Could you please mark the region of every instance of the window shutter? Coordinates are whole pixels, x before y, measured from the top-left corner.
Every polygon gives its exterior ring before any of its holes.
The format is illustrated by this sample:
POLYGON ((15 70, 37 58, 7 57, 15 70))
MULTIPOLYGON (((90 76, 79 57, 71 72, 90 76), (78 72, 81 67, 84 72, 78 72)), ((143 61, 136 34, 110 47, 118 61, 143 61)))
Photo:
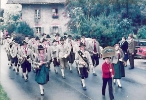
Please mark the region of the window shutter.
POLYGON ((44 27, 41 27, 41 34, 44 33, 44 27))
POLYGON ((59 33, 62 34, 62 30, 61 26, 57 27, 59 28, 59 33))
POLYGON ((34 36, 36 36, 36 28, 35 27, 33 28, 34 36))
POLYGON ((51 26, 50 28, 50 33, 51 35, 53 30, 51 26))

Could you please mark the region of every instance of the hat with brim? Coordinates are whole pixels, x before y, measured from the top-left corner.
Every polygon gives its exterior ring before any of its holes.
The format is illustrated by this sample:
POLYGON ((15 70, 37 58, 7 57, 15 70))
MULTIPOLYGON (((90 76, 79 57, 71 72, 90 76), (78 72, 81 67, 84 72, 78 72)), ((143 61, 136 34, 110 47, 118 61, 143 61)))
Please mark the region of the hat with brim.
POLYGON ((52 41, 52 43, 57 42, 55 39, 52 41))
POLYGON ((35 40, 40 40, 39 37, 36 37, 35 40))
POLYGON ((116 48, 112 47, 108 46, 110 47, 105 47, 102 51, 102 55, 103 59, 107 58, 111 58, 111 57, 115 56, 115 49, 116 48))
POLYGON ((47 41, 45 38, 41 41, 43 42, 47 41))
POLYGON ((41 45, 39 45, 38 48, 38 50, 44 50, 44 47, 41 45))
POLYGON ((45 36, 47 37, 45 38, 51 38, 49 34, 45 36))
POLYGON ((62 37, 61 36, 60 41, 64 41, 64 37, 62 37))
POLYGON ((80 47, 85 47, 86 45, 81 42, 79 46, 80 47))
POLYGON ((60 35, 59 33, 56 33, 55 37, 57 36, 61 36, 60 35))

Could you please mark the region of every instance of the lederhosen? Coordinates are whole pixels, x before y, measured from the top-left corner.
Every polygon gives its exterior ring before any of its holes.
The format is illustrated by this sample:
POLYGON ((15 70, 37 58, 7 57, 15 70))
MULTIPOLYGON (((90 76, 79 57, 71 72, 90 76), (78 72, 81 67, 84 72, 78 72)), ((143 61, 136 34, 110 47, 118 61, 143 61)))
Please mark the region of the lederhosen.
MULTIPOLYGON (((16 53, 16 56, 13 58, 12 56, 12 64, 14 64, 14 66, 17 66, 18 62, 18 58, 16 53)), ((18 52, 18 46, 16 47, 17 49, 17 54, 18 52)), ((15 45, 14 43, 13 45, 15 45)), ((12 51, 13 51, 13 50, 12 49, 12 51)))
POLYGON ((70 44, 71 46, 71 50, 69 55, 68 58, 69 63, 73 63, 75 59, 75 53, 73 51, 73 46, 71 42, 70 44))
MULTIPOLYGON (((54 67, 56 67, 60 65, 59 61, 57 61, 57 57, 54 57, 53 60, 54 67)), ((50 52, 52 53, 53 56, 56 52, 57 51, 55 51, 50 52)))
POLYGON ((24 52, 25 50, 25 56, 26 54, 27 56, 28 57, 23 59, 25 59, 23 63, 21 65, 23 73, 27 72, 26 71, 30 72, 31 70, 31 63, 26 59, 30 59, 28 58, 31 56, 27 55, 27 51, 27 49, 23 47, 24 52))
POLYGON ((82 56, 84 54, 80 50, 78 51, 79 56, 81 56, 82 59, 86 62, 86 65, 82 67, 79 67, 79 70, 80 70, 80 75, 81 75, 81 77, 83 80, 84 78, 88 78, 89 64, 87 58, 82 56), (86 66, 87 65, 87 66, 86 66))
POLYGON ((9 43, 9 46, 7 51, 6 51, 8 59, 8 61, 12 61, 12 57, 10 53, 10 50, 12 46, 12 43, 9 43))

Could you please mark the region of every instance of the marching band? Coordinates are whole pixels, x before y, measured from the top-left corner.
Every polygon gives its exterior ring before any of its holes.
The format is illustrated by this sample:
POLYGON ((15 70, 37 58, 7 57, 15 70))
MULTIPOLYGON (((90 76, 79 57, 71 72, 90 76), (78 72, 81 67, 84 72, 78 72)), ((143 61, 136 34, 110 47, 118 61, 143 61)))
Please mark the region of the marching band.
MULTIPOLYGON (((57 75, 59 69, 61 70, 61 74, 63 79, 65 79, 66 78, 65 73, 65 69, 68 68, 71 74, 72 72, 73 63, 75 63, 76 67, 78 73, 81 78, 81 82, 83 90, 86 90, 85 78, 88 78, 88 75, 90 71, 91 70, 94 76, 97 76, 95 69, 99 64, 99 58, 101 58, 101 52, 103 57, 105 61, 102 66, 103 78, 103 82, 102 93, 103 97, 105 94, 105 90, 107 81, 109 85, 109 89, 110 99, 113 100, 114 98, 112 91, 112 78, 114 78, 114 83, 116 79, 119 87, 122 87, 119 79, 124 76, 120 76, 116 77, 118 72, 117 72, 113 70, 117 68, 117 66, 121 66, 122 60, 124 57, 124 55, 121 48, 120 50, 118 44, 116 44, 114 49, 112 49, 116 52, 112 55, 106 55, 101 51, 99 42, 96 39, 96 37, 93 37, 87 40, 84 35, 82 37, 78 36, 77 35, 74 39, 71 34, 67 36, 65 35, 61 37, 60 38, 60 34, 57 33, 54 39, 51 38, 50 35, 43 34, 42 38, 31 36, 27 37, 26 36, 24 40, 20 40, 19 38, 9 36, 9 34, 5 39, 5 48, 8 58, 8 64, 11 69, 11 66, 18 75, 20 66, 21 66, 22 70, 22 78, 23 76, 25 82, 29 81, 28 80, 28 75, 31 70, 32 70, 36 73, 35 80, 39 85, 40 89, 40 93, 43 97, 44 93, 44 89, 43 85, 47 83, 49 80, 49 76, 50 64, 53 63, 54 71, 57 75), (113 73, 110 76, 109 73, 113 73)), ((107 51, 109 50, 104 50, 107 51)))

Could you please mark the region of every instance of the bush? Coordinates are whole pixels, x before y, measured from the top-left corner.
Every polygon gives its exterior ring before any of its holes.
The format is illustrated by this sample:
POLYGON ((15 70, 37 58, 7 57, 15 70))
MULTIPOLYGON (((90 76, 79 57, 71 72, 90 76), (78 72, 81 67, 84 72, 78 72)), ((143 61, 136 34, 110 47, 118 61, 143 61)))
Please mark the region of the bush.
POLYGON ((26 36, 31 35, 31 37, 34 33, 32 28, 30 28, 30 26, 25 22, 20 22, 17 27, 16 32, 16 33, 26 35, 26 36))
POLYGON ((146 26, 144 26, 138 30, 137 38, 142 39, 146 39, 146 26))

